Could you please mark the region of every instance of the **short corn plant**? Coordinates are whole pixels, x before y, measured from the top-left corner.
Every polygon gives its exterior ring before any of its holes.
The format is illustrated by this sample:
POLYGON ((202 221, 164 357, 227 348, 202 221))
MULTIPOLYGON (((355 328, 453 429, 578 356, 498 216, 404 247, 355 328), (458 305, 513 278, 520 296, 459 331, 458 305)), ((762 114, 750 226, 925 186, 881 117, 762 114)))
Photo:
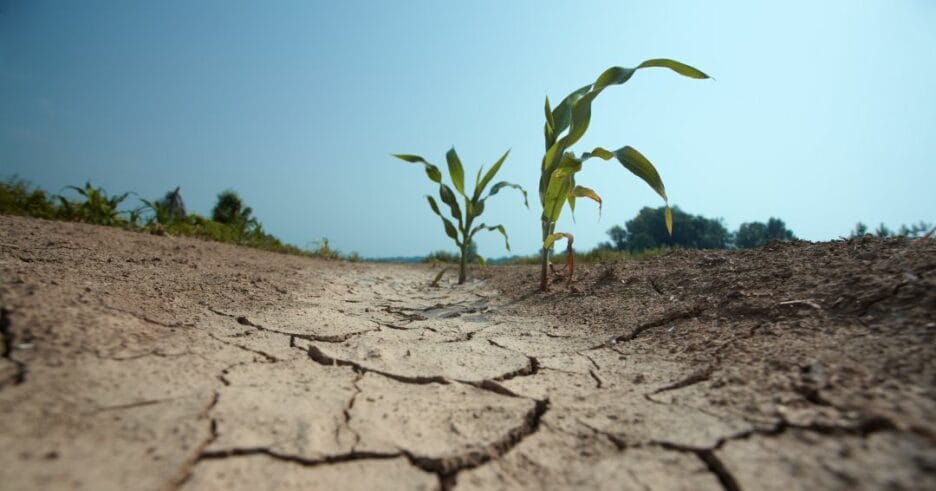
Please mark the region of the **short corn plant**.
POLYGON ((430 180, 439 184, 439 198, 449 209, 455 224, 443 215, 437 202, 432 196, 426 196, 430 207, 442 220, 446 234, 455 241, 460 253, 458 284, 465 282, 469 249, 475 234, 483 230, 498 231, 504 236, 506 249, 510 250, 509 242, 506 230, 503 225, 487 225, 483 223, 474 226, 475 220, 484 212, 486 200, 506 187, 519 190, 523 196, 524 204, 528 209, 527 193, 521 186, 505 181, 496 182, 482 198, 485 190, 500 169, 509 153, 505 152, 482 177, 483 167, 478 170, 476 177, 474 191, 470 193, 466 192, 464 169, 454 147, 447 152, 446 157, 451 181, 456 191, 462 198, 462 205, 452 189, 442 182, 442 174, 439 168, 417 155, 403 154, 394 154, 395 157, 410 163, 420 163, 424 165, 426 173, 430 180))
POLYGON ((568 232, 555 232, 555 226, 566 203, 574 211, 576 198, 587 198, 596 201, 601 207, 602 199, 594 190, 576 184, 575 176, 586 160, 595 157, 605 160, 616 159, 626 168, 644 181, 663 198, 666 205, 665 218, 668 232, 672 234, 672 217, 663 183, 656 169, 650 161, 634 148, 627 146, 612 151, 599 147, 578 156, 569 149, 584 136, 589 126, 593 101, 607 86, 625 84, 639 69, 655 67, 667 68, 681 75, 696 79, 705 79, 709 76, 695 68, 673 60, 665 59, 650 59, 633 68, 612 67, 604 71, 594 83, 584 86, 568 95, 554 110, 546 97, 544 134, 546 151, 543 158, 539 186, 539 196, 542 207, 542 217, 541 290, 545 291, 548 287, 549 254, 554 242, 563 238, 568 241, 568 254, 569 282, 572 278, 573 264, 571 245, 573 238, 568 232))

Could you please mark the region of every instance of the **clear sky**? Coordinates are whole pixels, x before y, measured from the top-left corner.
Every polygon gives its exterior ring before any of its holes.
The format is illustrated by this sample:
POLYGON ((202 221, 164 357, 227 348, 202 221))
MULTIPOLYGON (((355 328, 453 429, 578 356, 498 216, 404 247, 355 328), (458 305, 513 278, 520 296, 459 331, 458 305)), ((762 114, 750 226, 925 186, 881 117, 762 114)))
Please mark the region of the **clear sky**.
MULTIPOLYGON (((801 239, 828 240, 847 234, 857 221, 892 225, 936 219, 936 3, 931 0, 570 2, 566 1, 365 1, 311 2, 0 0, 0 178, 15 174, 53 192, 89 180, 113 193, 131 190, 152 199, 179 185, 190 211, 209 213, 218 192, 229 187, 239 192, 269 232, 300 246, 324 236, 340 250, 371 256, 417 255, 452 246, 422 195, 436 191, 420 168, 391 158, 390 153, 417 153, 444 167, 444 153, 455 144, 470 175, 512 149, 499 177, 524 185, 531 193, 531 210, 524 209, 518 194, 506 191, 489 202, 483 221, 506 224, 515 253, 533 253, 540 242, 536 190, 541 155, 544 95, 556 102, 612 65, 633 66, 646 58, 669 57, 697 66, 717 80, 695 81, 660 70, 644 70, 623 86, 609 88, 596 102, 590 131, 576 148, 635 146, 657 165, 673 203, 692 213, 722 218, 732 231, 742 222, 780 216, 801 239)), ((634 216, 641 207, 662 204, 649 188, 618 165, 591 160, 577 180, 603 194, 606 207, 599 223, 595 207, 582 201, 573 225, 566 211, 558 229, 573 232, 582 249, 607 239, 605 230, 634 216)), ((499 234, 480 234, 479 251, 490 258, 506 254, 499 234)))

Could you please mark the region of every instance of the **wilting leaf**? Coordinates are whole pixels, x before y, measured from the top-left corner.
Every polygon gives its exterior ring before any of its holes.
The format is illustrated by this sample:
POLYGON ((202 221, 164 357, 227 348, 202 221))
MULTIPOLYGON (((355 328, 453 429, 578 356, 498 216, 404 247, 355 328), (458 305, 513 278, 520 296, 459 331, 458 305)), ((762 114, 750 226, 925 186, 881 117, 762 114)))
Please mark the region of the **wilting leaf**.
POLYGON ((575 185, 569 194, 577 198, 583 197, 588 198, 593 200, 599 204, 599 218, 601 214, 602 204, 602 200, 600 196, 593 190, 583 186, 575 185))
POLYGON ((563 232, 557 232, 548 235, 544 241, 543 245, 544 249, 550 249, 555 241, 563 238, 571 242, 575 239, 572 234, 563 232))
POLYGON ((672 213, 670 208, 667 203, 665 207, 665 221, 667 230, 669 235, 672 236, 673 220, 672 213))
POLYGON ((502 181, 497 183, 493 186, 488 194, 485 198, 485 200, 490 197, 498 193, 499 190, 505 187, 507 187, 519 190, 522 194, 525 206, 529 208, 527 196, 527 192, 520 185, 512 183, 506 181, 502 181))
POLYGON ((629 146, 626 146, 614 152, 617 159, 622 165, 644 181, 665 200, 667 200, 665 188, 661 178, 652 163, 637 150, 629 146))

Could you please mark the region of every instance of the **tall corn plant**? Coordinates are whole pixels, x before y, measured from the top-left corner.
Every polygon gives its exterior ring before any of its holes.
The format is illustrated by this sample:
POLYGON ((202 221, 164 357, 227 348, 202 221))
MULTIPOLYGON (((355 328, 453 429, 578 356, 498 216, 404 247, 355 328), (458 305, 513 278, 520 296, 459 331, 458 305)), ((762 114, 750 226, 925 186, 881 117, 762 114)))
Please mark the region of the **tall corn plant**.
POLYGON ((446 155, 450 179, 456 191, 462 198, 462 205, 451 188, 442 182, 442 174, 439 168, 417 155, 403 154, 394 154, 393 156, 410 163, 420 163, 424 165, 427 177, 439 185, 439 198, 448 207, 455 224, 443 215, 437 202, 432 196, 425 196, 433 212, 441 218, 446 233, 458 246, 460 254, 459 277, 458 284, 465 282, 469 249, 475 234, 483 230, 500 232, 504 236, 506 249, 510 251, 508 236, 503 225, 487 225, 483 223, 474 226, 475 220, 484 212, 486 200, 506 187, 517 189, 522 193, 525 206, 528 208, 527 193, 521 186, 505 181, 498 182, 491 187, 487 194, 482 197, 484 191, 498 172, 510 151, 506 151, 482 177, 483 166, 477 171, 474 192, 466 192, 464 168, 453 146, 446 155))
MULTIPOLYGON (((673 60, 665 59, 649 59, 634 68, 612 67, 604 71, 594 83, 584 86, 568 95, 554 110, 546 97, 544 134, 546 151, 542 160, 541 177, 539 183, 539 196, 542 207, 542 217, 541 290, 545 291, 548 287, 547 277, 550 251, 555 240, 565 238, 571 247, 572 234, 554 231, 556 224, 566 203, 574 211, 576 198, 586 198, 596 201, 601 207, 602 199, 594 190, 577 184, 574 177, 586 160, 595 157, 605 160, 615 159, 631 172, 644 181, 663 198, 666 205, 665 218, 668 232, 672 234, 672 215, 669 207, 664 185, 656 169, 650 161, 634 148, 625 146, 613 151, 599 147, 578 156, 569 149, 583 137, 589 127, 592 103, 603 90, 610 86, 626 83, 639 69, 655 67, 667 68, 681 75, 696 79, 705 79, 709 76, 695 68, 673 60)), ((572 267, 570 250, 569 257, 569 278, 571 282, 572 267)))

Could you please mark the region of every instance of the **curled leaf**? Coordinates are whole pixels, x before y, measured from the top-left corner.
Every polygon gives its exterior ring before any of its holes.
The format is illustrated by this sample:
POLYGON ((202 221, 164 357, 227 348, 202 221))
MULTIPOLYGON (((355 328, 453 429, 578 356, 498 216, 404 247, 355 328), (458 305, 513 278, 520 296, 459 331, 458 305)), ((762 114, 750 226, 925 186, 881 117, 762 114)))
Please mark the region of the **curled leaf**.
POLYGON ((591 199, 599 204, 599 218, 600 218, 602 207, 602 200, 600 196, 593 190, 583 186, 577 185, 571 190, 570 195, 580 199, 582 197, 591 199))
POLYGON ((394 157, 412 163, 421 163, 425 165, 425 170, 428 177, 433 181, 437 183, 441 183, 442 177, 441 171, 434 165, 425 160, 421 156, 408 154, 393 154, 394 157))

